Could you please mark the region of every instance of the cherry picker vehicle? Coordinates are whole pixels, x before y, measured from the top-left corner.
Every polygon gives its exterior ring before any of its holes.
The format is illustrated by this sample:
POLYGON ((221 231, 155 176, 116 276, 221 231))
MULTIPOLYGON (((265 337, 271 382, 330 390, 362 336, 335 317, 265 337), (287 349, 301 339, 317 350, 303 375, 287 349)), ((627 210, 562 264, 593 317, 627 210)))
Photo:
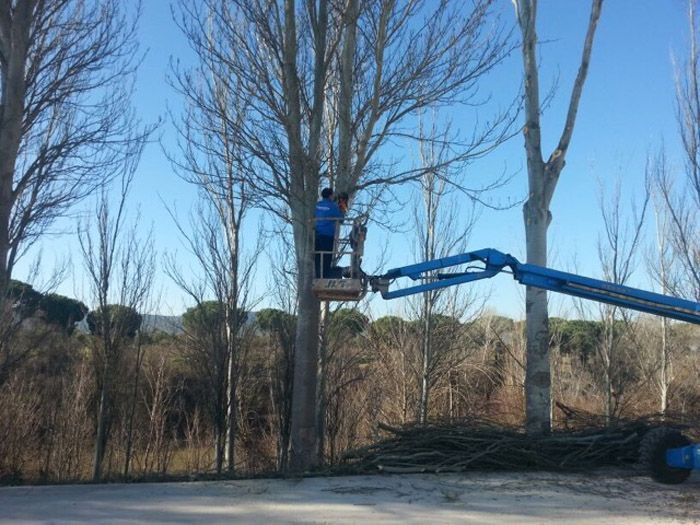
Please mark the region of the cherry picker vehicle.
MULTIPOLYGON (((359 300, 365 295, 368 286, 387 300, 494 277, 500 273, 509 273, 521 284, 592 300, 700 325, 700 303, 620 285, 534 265, 521 263, 512 256, 493 249, 485 249, 437 259, 392 269, 379 276, 366 276, 360 266, 366 227, 362 233, 362 242, 358 247, 360 252, 351 251, 353 257, 347 280, 352 284, 341 293, 343 279, 319 279, 313 289, 321 300, 359 300), (390 289, 391 285, 397 280, 405 277, 420 283, 398 289, 390 289), (440 272, 455 267, 462 267, 455 271, 440 272)), ((650 431, 643 438, 640 449, 641 464, 646 467, 653 478, 664 483, 681 483, 689 477, 692 470, 700 470, 700 444, 692 444, 689 439, 676 429, 661 427, 650 431)))

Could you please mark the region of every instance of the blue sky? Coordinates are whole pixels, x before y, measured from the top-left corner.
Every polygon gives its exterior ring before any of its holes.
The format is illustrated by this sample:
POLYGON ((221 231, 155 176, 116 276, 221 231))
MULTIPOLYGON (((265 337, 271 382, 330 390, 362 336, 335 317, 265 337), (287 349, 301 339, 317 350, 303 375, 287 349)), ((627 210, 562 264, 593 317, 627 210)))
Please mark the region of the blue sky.
MULTIPOLYGON (((636 194, 643 184, 645 157, 664 141, 672 161, 680 162, 674 110, 673 53, 682 58, 687 37, 686 0, 605 0, 577 124, 566 165, 552 205, 553 221, 550 231, 550 266, 593 276, 600 276, 596 242, 602 227, 598 205, 598 188, 611 189, 617 177, 630 194, 636 194)), ((540 0, 538 31, 542 43, 540 53, 542 92, 557 82, 556 95, 543 117, 543 152, 548 156, 560 133, 588 19, 590 4, 587 0, 540 0)), ((190 53, 172 18, 169 0, 146 0, 140 30, 141 44, 148 52, 140 70, 134 102, 143 120, 149 122, 165 116, 167 106, 177 110, 180 101, 165 80, 171 60, 190 61, 190 53)), ((140 207, 143 230, 153 228, 157 251, 178 249, 186 266, 187 260, 162 201, 175 205, 185 213, 193 202, 194 190, 174 175, 158 144, 150 144, 145 151, 130 200, 132 210, 140 207)), ((514 175, 511 184, 489 196, 497 204, 517 201, 526 194, 526 179, 523 140, 520 134, 485 159, 469 167, 468 180, 487 181, 505 170, 514 175)), ((493 247, 524 259, 524 236, 520 206, 504 211, 484 210, 470 242, 470 249, 493 247)), ((45 265, 72 253, 74 276, 60 285, 58 292, 88 300, 75 241, 69 234, 45 239, 41 244, 45 265)), ((517 92, 521 81, 521 63, 519 50, 485 81, 483 91, 493 94, 492 103, 478 111, 484 119, 500 104, 504 104, 517 92)), ((506 274, 476 288, 481 292, 490 292, 489 308, 505 315, 523 317, 523 291, 506 274)), ((415 256, 406 250, 408 233, 390 234, 372 229, 366 266, 374 267, 377 248, 387 245, 390 267, 415 262, 415 256)), ((175 287, 159 271, 158 288, 162 295, 161 313, 180 313, 186 305, 175 287)), ((469 131, 475 115, 457 110, 452 117, 454 125, 469 131)), ((402 310, 401 304, 382 304, 376 297, 371 303, 375 315, 402 310)), ((506 22, 515 23, 511 0, 499 0, 498 8, 506 22)), ((166 118, 159 135, 166 148, 172 144, 172 132, 166 118)), ((552 298, 553 313, 572 313, 568 302, 552 298)), ((264 263, 255 286, 260 293, 266 288, 264 263)), ((15 277, 24 278, 32 254, 19 265, 15 277)), ((633 284, 643 287, 651 286, 643 272, 638 272, 633 284)), ((398 225, 408 220, 399 213, 393 218, 398 225)), ((399 194, 408 200, 411 188, 403 188, 399 194)))

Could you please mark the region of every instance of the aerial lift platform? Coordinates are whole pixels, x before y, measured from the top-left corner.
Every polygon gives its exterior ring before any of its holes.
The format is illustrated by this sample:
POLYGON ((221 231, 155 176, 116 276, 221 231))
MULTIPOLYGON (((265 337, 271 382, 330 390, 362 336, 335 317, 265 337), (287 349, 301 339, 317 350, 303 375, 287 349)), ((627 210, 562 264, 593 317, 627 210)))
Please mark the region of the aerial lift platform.
MULTIPOLYGON (((361 266, 367 229, 366 227, 367 215, 351 218, 336 219, 336 230, 335 243, 332 251, 315 251, 314 256, 318 259, 317 266, 318 276, 313 280, 312 291, 319 300, 326 301, 358 301, 365 297, 368 290, 368 278, 362 271, 361 266), (324 275, 324 265, 320 263, 323 257, 331 258, 330 275, 324 275), (350 266, 340 267, 339 264, 343 258, 349 258, 350 266)), ((331 219, 323 219, 327 221, 331 219)))
MULTIPOLYGON (((531 264, 523 264, 512 256, 493 249, 483 249, 392 269, 381 275, 367 277, 359 266, 362 257, 355 259, 358 265, 353 271, 354 279, 360 282, 353 285, 363 292, 357 294, 357 301, 363 296, 368 286, 387 300, 490 278, 502 273, 508 273, 521 284, 661 316, 700 325, 700 303, 555 270, 531 264), (390 289, 391 285, 400 278, 408 278, 419 283, 404 288, 390 289), (457 267, 457 271, 441 271, 457 267)), ((677 429, 661 427, 650 431, 644 436, 640 449, 641 462, 657 481, 670 484, 684 482, 690 475, 692 470, 700 470, 700 444, 694 444, 677 429)), ((333 293, 322 294, 318 298, 331 297, 323 300, 337 300, 333 293)), ((365 227, 362 236, 363 243, 366 232, 365 227)))

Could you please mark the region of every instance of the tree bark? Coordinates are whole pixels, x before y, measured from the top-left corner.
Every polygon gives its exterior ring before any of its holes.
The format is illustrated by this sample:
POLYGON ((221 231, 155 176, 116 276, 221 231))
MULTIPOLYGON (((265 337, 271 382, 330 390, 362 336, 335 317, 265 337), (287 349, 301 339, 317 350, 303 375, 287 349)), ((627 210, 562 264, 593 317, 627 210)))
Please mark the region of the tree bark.
POLYGON ((10 245, 10 218, 14 203, 13 186, 16 162, 21 140, 26 91, 25 74, 32 14, 35 2, 31 0, 20 2, 13 7, 11 1, 0 9, 0 51, 4 58, 0 75, 2 97, 0 101, 0 290, 3 295, 11 276, 12 267, 9 263, 10 245))
POLYGON ((237 421, 236 412, 238 400, 237 393, 237 375, 229 368, 228 378, 229 384, 228 384, 227 415, 226 450, 225 452, 226 468, 229 473, 235 472, 235 445, 237 426, 237 421))
POLYGON ((139 389, 139 381, 141 366, 143 359, 142 331, 140 329, 137 335, 136 352, 136 363, 134 369, 134 380, 130 398, 128 402, 128 412, 124 468, 122 477, 127 478, 129 474, 133 450, 133 432, 135 415, 139 389))
POLYGON ((423 335, 421 343, 422 347, 422 358, 421 383, 419 409, 419 423, 423 425, 427 423, 430 383, 430 376, 431 354, 432 349, 431 340, 431 326, 432 314, 430 300, 430 292, 424 293, 423 318, 423 335))
POLYGON ((312 294, 311 287, 313 276, 313 259, 307 256, 299 266, 299 281, 298 318, 295 345, 294 375, 292 399, 290 470, 298 472, 317 465, 316 442, 316 398, 318 354, 319 301, 312 294))
POLYGON ((225 460, 226 438, 226 408, 227 390, 221 381, 217 387, 217 404, 214 425, 214 432, 213 441, 215 455, 214 458, 214 467, 217 475, 222 473, 225 460))
MULTIPOLYGON (((527 286, 526 291, 526 323, 527 337, 526 354, 527 358, 526 377, 526 411, 527 429, 529 433, 539 434, 549 432, 551 425, 551 376, 549 346, 549 327, 547 294, 545 290, 527 286)), ((549 210, 534 206, 529 200, 524 208, 527 254, 527 263, 546 266, 547 262, 547 233, 549 222, 549 210)))
POLYGON ((354 73, 356 46, 356 36, 359 11, 358 0, 348 0, 347 8, 344 14, 343 43, 342 52, 340 58, 340 78, 338 108, 338 159, 336 179, 339 191, 351 191, 353 184, 352 162, 353 148, 353 127, 352 112, 353 92, 355 88, 354 73))
MULTIPOLYGON (((109 401, 110 387, 108 383, 109 379, 109 375, 108 366, 104 366, 104 374, 100 396, 100 401, 98 411, 97 426, 95 440, 95 449, 93 465, 93 482, 97 482, 101 480, 102 474, 102 466, 106 447, 106 443, 108 431, 109 405, 109 401)), ((104 360, 108 360, 107 355, 104 360)))
MULTIPOLYGON (((299 218, 293 224, 298 272, 297 279, 297 321, 295 339, 291 416, 289 468, 294 472, 301 472, 317 465, 318 456, 316 443, 317 431, 316 407, 318 374, 318 352, 320 317, 320 303, 313 294, 312 287, 314 276, 314 237, 313 218, 316 193, 298 192, 304 198, 297 201, 292 210, 292 216, 299 218)), ((300 171, 305 171, 299 166, 300 171)))
POLYGON ((659 407, 661 416, 665 417, 668 406, 668 388, 670 383, 669 364, 668 325, 668 318, 661 318, 661 351, 660 362, 661 366, 660 377, 660 405, 659 407))
MULTIPOLYGON (((239 334, 241 322, 239 308, 240 299, 239 294, 239 278, 238 269, 239 247, 239 234, 238 229, 239 225, 231 221, 229 228, 230 264, 230 272, 229 281, 231 288, 227 306, 226 321, 228 364, 227 384, 228 388, 227 399, 226 465, 229 473, 233 473, 235 469, 235 444, 237 429, 237 423, 236 414, 238 399, 237 395, 238 381, 239 334)), ((233 202, 232 198, 229 204, 233 202)))
POLYGON ((614 412, 614 400, 613 369, 613 354, 615 350, 615 309, 610 306, 604 322, 606 326, 605 330, 604 351, 604 370, 605 402, 604 413, 606 425, 610 426, 614 412))
POLYGON ((317 436, 316 440, 318 463, 323 465, 325 452, 326 414, 326 371, 328 356, 328 341, 327 336, 328 324, 330 320, 330 310, 328 302, 324 302, 322 306, 320 322, 319 341, 319 355, 317 376, 318 378, 316 404, 316 430, 317 436))

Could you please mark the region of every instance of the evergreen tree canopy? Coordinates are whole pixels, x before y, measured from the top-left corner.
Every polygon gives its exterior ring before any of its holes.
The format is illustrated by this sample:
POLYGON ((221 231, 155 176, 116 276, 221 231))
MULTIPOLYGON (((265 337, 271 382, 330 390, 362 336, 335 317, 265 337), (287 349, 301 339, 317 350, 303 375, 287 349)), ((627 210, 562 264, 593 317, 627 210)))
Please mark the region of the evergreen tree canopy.
POLYGON ((88 326, 91 334, 96 335, 104 335, 105 328, 109 327, 111 334, 131 338, 135 337, 141 325, 142 317, 136 310, 127 306, 114 304, 90 312, 87 317, 88 326))

